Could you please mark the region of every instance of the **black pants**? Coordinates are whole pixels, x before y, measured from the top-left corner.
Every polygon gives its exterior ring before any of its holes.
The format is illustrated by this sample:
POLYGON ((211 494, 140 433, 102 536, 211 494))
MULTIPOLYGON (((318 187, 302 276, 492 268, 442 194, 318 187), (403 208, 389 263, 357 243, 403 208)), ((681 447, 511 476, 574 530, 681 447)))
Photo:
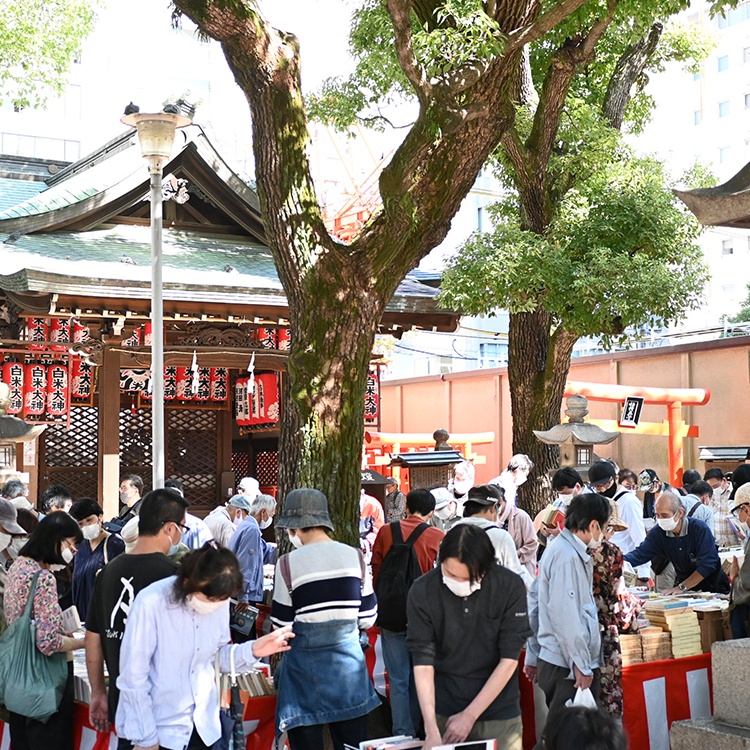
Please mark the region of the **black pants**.
MULTIPOLYGON (((367 738, 367 714, 350 720, 328 723, 334 750, 343 750, 345 744, 356 747, 367 738)), ((303 726, 288 730, 288 737, 291 750, 323 750, 324 746, 323 735, 323 724, 303 726)))
MULTIPOLYGON (((197 732, 194 728, 187 747, 187 750, 211 750, 201 739, 197 732)), ((119 738, 118 743, 117 750, 132 750, 133 744, 131 741, 123 738, 119 738)), ((161 750, 170 750, 167 748, 163 748, 162 746, 161 750)))
POLYGON ((74 700, 73 663, 68 662, 68 674, 59 709, 45 723, 14 713, 10 711, 10 731, 11 743, 13 750, 73 750, 74 716, 74 700))

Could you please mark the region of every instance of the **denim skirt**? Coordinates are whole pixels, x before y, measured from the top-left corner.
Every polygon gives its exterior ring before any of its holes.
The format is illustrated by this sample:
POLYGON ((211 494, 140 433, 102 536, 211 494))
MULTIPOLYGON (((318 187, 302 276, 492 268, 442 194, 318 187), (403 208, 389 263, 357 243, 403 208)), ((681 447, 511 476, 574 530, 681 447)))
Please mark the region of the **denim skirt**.
POLYGON ((290 642, 291 650, 285 653, 275 676, 275 683, 278 691, 276 722, 278 733, 301 726, 308 726, 348 720, 367 714, 380 703, 367 672, 364 654, 359 641, 359 633, 356 621, 338 620, 321 623, 307 623, 295 622, 293 628, 296 637, 290 642))

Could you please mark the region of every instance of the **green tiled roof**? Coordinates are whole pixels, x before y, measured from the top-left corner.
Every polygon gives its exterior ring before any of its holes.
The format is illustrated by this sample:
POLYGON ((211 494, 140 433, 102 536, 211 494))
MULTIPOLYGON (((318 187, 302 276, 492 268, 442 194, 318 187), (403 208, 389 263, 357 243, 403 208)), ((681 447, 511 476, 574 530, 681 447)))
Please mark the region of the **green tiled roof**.
MULTIPOLYGON (((85 232, 58 232, 24 235, 16 243, 6 246, 3 269, 6 273, 26 269, 53 271, 77 278, 104 278, 126 280, 141 280, 151 273, 150 227, 117 225, 109 228, 85 232)), ((249 242, 244 238, 170 231, 163 233, 163 261, 165 282, 184 283, 202 282, 209 286, 215 284, 222 286, 255 286, 281 288, 270 250, 262 244, 249 242)))
POLYGON ((0 212, 4 211, 18 204, 31 199, 47 187, 45 183, 41 181, 24 180, 5 178, 0 178, 0 212))

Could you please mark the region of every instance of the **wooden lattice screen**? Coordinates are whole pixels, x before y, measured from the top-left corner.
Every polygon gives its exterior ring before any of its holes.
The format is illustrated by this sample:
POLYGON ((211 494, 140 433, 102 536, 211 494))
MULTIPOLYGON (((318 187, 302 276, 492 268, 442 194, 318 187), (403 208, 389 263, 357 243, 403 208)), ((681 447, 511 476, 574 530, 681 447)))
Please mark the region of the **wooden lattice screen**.
POLYGON ((71 410, 71 422, 69 430, 66 425, 50 425, 42 434, 39 441, 39 464, 40 476, 39 489, 40 493, 52 484, 61 484, 68 488, 74 498, 85 497, 98 499, 98 411, 97 407, 73 406, 71 410))
MULTIPOLYGON (((183 482, 186 500, 199 509, 210 509, 216 504, 218 489, 217 442, 218 414, 215 410, 187 409, 166 409, 166 476, 177 478, 183 482)), ((120 464, 122 473, 135 473, 143 478, 145 489, 151 489, 151 410, 123 408, 120 413, 120 464)))
POLYGON ((235 478, 234 482, 234 486, 237 487, 242 478, 250 475, 250 464, 248 454, 244 452, 232 452, 232 469, 235 478))
POLYGON ((278 486, 278 451, 259 451, 256 456, 256 477, 261 487, 273 486, 274 487, 278 486))

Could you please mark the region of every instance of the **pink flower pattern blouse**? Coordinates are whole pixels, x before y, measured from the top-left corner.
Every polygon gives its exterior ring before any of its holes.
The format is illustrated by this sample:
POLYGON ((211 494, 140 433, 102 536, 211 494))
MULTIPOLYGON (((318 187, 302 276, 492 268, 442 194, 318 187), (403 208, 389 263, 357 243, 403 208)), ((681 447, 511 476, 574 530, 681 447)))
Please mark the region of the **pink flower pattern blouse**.
POLYGON ((27 603, 33 578, 36 573, 41 570, 32 607, 32 617, 36 623, 36 645, 40 652, 47 656, 59 651, 63 644, 62 612, 58 602, 56 582, 53 573, 41 567, 39 563, 29 557, 19 557, 11 567, 8 573, 4 599, 5 615, 9 625, 22 616, 27 603))

